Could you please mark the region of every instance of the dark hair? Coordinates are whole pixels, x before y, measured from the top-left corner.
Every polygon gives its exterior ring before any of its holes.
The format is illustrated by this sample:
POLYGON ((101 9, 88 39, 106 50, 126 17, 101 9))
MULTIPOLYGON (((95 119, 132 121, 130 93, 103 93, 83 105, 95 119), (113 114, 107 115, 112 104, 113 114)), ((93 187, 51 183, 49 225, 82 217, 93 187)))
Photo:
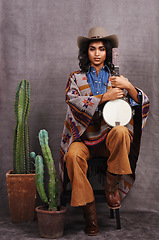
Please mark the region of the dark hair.
MULTIPOLYGON (((83 71, 81 72, 87 72, 88 70, 89 64, 90 66, 90 61, 88 55, 88 50, 90 42, 91 42, 93 41, 89 41, 84 43, 80 47, 78 56, 80 69, 83 71)), ((108 41, 100 40, 102 41, 104 46, 105 46, 106 52, 106 58, 104 64, 108 66, 108 68, 111 62, 112 64, 112 48, 110 42, 108 41)))

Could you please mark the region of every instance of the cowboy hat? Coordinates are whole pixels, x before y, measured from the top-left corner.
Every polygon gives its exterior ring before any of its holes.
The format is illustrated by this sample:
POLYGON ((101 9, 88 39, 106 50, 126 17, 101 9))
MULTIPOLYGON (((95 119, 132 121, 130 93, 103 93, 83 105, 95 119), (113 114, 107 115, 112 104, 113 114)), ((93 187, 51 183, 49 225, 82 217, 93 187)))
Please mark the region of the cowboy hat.
POLYGON ((90 29, 88 33, 88 37, 79 36, 77 39, 77 44, 79 48, 80 48, 83 43, 86 42, 90 41, 91 40, 105 40, 109 41, 112 47, 113 48, 117 48, 119 44, 119 41, 117 35, 108 35, 106 31, 103 27, 94 27, 90 29))

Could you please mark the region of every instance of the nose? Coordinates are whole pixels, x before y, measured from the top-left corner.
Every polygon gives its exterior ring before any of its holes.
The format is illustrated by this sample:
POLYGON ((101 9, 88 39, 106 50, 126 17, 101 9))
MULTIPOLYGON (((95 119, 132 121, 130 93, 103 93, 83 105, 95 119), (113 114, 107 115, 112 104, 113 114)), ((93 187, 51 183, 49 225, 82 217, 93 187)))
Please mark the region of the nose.
POLYGON ((96 49, 95 54, 97 56, 99 56, 99 49, 96 49))

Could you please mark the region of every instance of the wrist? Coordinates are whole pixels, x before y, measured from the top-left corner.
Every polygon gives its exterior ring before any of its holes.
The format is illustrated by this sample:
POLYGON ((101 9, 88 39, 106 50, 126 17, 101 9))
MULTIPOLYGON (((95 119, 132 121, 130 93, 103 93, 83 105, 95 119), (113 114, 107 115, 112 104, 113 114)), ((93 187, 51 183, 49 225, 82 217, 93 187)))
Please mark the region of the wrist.
POLYGON ((100 104, 101 104, 109 100, 108 93, 109 92, 107 92, 103 94, 101 99, 100 104))
POLYGON ((104 93, 102 96, 99 104, 102 104, 103 102, 103 97, 104 93))
POLYGON ((131 90, 132 86, 132 85, 128 80, 127 85, 125 89, 129 92, 131 90))

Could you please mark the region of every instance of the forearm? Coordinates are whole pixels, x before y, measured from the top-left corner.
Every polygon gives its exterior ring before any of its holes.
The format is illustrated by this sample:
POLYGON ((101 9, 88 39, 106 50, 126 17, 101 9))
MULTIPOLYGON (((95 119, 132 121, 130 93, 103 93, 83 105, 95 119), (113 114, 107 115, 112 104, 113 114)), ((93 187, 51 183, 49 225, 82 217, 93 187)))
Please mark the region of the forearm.
POLYGON ((137 103, 139 103, 138 97, 138 93, 134 86, 127 80, 129 79, 127 79, 121 75, 118 77, 114 77, 116 76, 111 77, 111 81, 112 87, 116 87, 122 89, 126 89, 128 92, 131 98, 137 103))
POLYGON ((101 100, 99 104, 101 104, 110 100, 109 93, 107 92, 103 94, 101 98, 101 100))
POLYGON ((126 90, 127 90, 131 98, 134 99, 135 102, 138 103, 139 103, 138 94, 138 92, 133 85, 129 82, 128 86, 126 90))
POLYGON ((101 104, 108 101, 117 99, 122 98, 124 94, 123 95, 123 90, 119 88, 114 87, 114 88, 109 89, 106 93, 104 93, 101 99, 100 104, 101 104))

